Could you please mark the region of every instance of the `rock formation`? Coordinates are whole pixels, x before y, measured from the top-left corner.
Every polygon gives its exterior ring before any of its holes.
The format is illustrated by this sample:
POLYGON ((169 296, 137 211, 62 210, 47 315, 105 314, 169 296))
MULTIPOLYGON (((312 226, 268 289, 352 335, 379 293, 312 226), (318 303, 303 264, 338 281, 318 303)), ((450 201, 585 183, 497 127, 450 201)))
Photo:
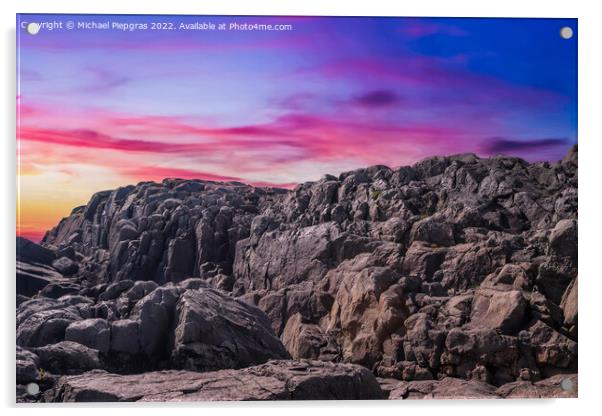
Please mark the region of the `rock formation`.
POLYGON ((22 400, 215 400, 303 398, 378 398, 382 391, 370 381, 377 375, 383 391, 392 398, 433 397, 541 397, 577 394, 557 387, 577 372, 577 150, 575 146, 560 163, 529 163, 517 158, 500 156, 485 159, 469 154, 430 158, 399 169, 375 166, 301 184, 292 190, 252 187, 241 183, 170 179, 99 192, 46 234, 40 245, 18 238, 17 265, 17 391, 29 381, 39 381, 46 391, 35 397, 21 395, 22 400), (142 383, 152 377, 161 380, 157 392, 131 391, 125 387, 130 379, 142 383), (200 387, 189 391, 176 382, 179 376, 200 387), (248 378, 267 388, 241 386, 248 378), (324 393, 319 386, 330 386, 336 378, 337 388, 324 393))

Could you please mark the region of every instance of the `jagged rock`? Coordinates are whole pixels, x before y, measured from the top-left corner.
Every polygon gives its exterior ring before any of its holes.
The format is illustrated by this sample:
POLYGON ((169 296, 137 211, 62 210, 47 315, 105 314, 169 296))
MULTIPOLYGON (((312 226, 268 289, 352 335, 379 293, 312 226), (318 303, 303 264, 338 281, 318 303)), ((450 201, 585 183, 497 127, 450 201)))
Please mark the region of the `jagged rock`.
POLYGON ((449 377, 440 380, 418 381, 402 382, 391 390, 389 398, 394 400, 405 399, 493 399, 498 398, 495 391, 495 387, 483 382, 471 380, 465 380, 449 377))
POLYGON ((29 263, 21 261, 17 261, 16 266, 16 278, 17 294, 23 295, 29 297, 35 295, 41 290, 51 283, 64 283, 65 281, 64 277, 51 267, 42 264, 34 263, 29 263))
POLYGON ((549 237, 550 249, 551 254, 560 257, 567 257, 574 263, 577 261, 577 221, 575 220, 563 219, 556 224, 549 237))
POLYGON ((134 284, 134 282, 130 280, 124 280, 108 285, 104 292, 99 295, 99 300, 111 300, 116 298, 123 292, 131 288, 134 284))
POLYGON ((481 366, 497 369, 492 376, 492 382, 498 385, 515 380, 519 375, 520 369, 532 363, 522 361, 528 359, 520 349, 519 340, 515 337, 501 334, 493 329, 480 329, 454 328, 448 332, 445 341, 445 350, 440 357, 441 366, 447 369, 447 373, 456 377, 469 378, 473 375, 474 370, 481 366))
POLYGON ((52 267, 65 276, 69 276, 75 274, 79 269, 78 264, 71 259, 63 256, 57 259, 52 262, 52 267))
POLYGON ((288 320, 281 337, 283 343, 293 359, 317 359, 325 361, 334 361, 341 358, 341 352, 339 351, 338 344, 334 341, 332 336, 324 332, 318 324, 304 323, 301 314, 297 313, 288 320))
POLYGON ((140 344, 144 352, 150 357, 159 356, 165 354, 168 346, 164 343, 168 336, 168 332, 173 318, 173 310, 179 295, 179 289, 172 287, 159 287, 136 303, 129 317, 139 321, 139 328, 140 344))
POLYGON ((564 318, 564 324, 570 331, 575 338, 577 335, 578 303, 578 283, 576 277, 569 285, 566 290, 561 300, 560 306, 563 312, 564 318))
POLYGON ((45 370, 57 374, 76 374, 94 369, 102 368, 102 364, 100 360, 98 351, 87 347, 79 343, 68 341, 63 341, 56 343, 33 349, 39 358, 39 366, 45 370))
POLYGON ((39 293, 40 296, 50 298, 57 299, 61 297, 66 295, 78 293, 80 289, 79 285, 71 283, 50 283, 44 287, 39 293))
POLYGON ((135 354, 139 353, 141 348, 140 344, 139 325, 138 321, 127 319, 122 320, 118 320, 111 323, 110 336, 110 351, 123 352, 130 354, 135 354))
POLYGON ((261 311, 241 301, 229 297, 215 290, 207 288, 201 288, 194 290, 187 290, 179 298, 175 308, 175 317, 174 346, 170 356, 173 367, 201 371, 245 367, 275 358, 287 358, 288 354, 280 341, 274 334, 267 318, 261 311))
POLYGON ((557 373, 560 368, 562 372, 571 371, 576 371, 577 359, 577 343, 541 321, 537 321, 529 328, 520 332, 519 337, 522 343, 529 346, 532 350, 535 360, 542 371, 544 376, 548 377, 557 373))
POLYGON ((384 395, 373 375, 366 369, 360 366, 345 364, 336 364, 314 361, 271 361, 265 364, 240 370, 223 370, 214 372, 164 371, 133 375, 120 375, 99 371, 90 372, 77 376, 62 377, 54 388, 44 395, 45 401, 81 402, 100 401, 149 401, 282 400, 324 400, 383 399, 384 395))
POLYGON ((351 362, 364 364, 370 367, 382 356, 382 343, 401 328, 408 314, 404 304, 400 299, 401 287, 393 284, 399 279, 399 275, 392 269, 385 267, 362 267, 364 263, 353 260, 348 265, 343 264, 337 269, 340 274, 338 289, 329 319, 329 330, 340 328, 340 342, 342 346, 343 357, 351 362))
POLYGON ((105 319, 95 318, 90 319, 85 319, 71 323, 65 330, 65 340, 75 342, 104 353, 108 352, 111 343, 110 338, 111 334, 109 325, 105 319))
POLYGON ((527 270, 521 265, 509 264, 505 264, 498 273, 492 273, 482 282, 481 287, 484 288, 502 290, 528 290, 531 286, 530 278, 527 270))
POLYGON ((578 397, 578 379, 576 374, 560 374, 534 383, 527 381, 519 381, 505 384, 497 389, 495 393, 504 398, 561 398, 565 397, 574 398, 578 397))
POLYGON ((511 334, 516 332, 523 325, 523 321, 526 308, 526 302, 521 292, 515 290, 507 291, 503 291, 488 289, 479 289, 476 293, 473 302, 470 325, 475 328, 487 328, 498 329, 505 334, 511 334))
POLYGON ((410 241, 421 241, 440 246, 450 246, 455 244, 454 229, 452 225, 443 220, 431 217, 429 217, 422 220, 415 222, 412 228, 410 236, 410 241))
POLYGON ((38 380, 40 376, 38 371, 39 361, 39 357, 32 352, 17 346, 16 353, 16 380, 18 384, 24 384, 38 380))
POLYGON ((16 335, 17 345, 25 347, 37 347, 55 343, 64 340, 66 328, 73 322, 82 319, 78 305, 71 305, 64 301, 45 298, 39 298, 23 302, 17 309, 17 328, 16 335))
POLYGON ((438 368, 440 364, 440 357, 443 350, 445 339, 445 332, 433 328, 433 324, 426 313, 417 313, 410 316, 404 323, 407 332, 404 338, 403 345, 403 349, 406 360, 413 361, 423 368, 438 368))
POLYGON ((16 237, 16 248, 17 260, 30 263, 36 263, 49 266, 56 257, 55 253, 51 250, 22 237, 16 237))
POLYGON ((133 283, 131 288, 122 293, 122 296, 128 299, 129 302, 136 302, 144 297, 150 293, 158 287, 157 283, 153 281, 137 281, 133 283))

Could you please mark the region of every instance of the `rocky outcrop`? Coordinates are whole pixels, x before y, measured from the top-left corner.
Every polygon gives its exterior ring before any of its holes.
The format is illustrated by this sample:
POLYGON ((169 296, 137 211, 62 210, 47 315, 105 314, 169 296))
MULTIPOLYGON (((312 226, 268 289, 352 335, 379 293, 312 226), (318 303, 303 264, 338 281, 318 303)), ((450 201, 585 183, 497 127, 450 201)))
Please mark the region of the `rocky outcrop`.
POLYGON ((17 345, 30 350, 70 340, 98 352, 102 368, 117 373, 180 369, 202 371, 245 368, 272 359, 294 358, 360 364, 380 377, 404 381, 431 396, 444 396, 455 389, 468 395, 501 395, 494 390, 515 382, 533 383, 577 371, 577 147, 559 163, 529 163, 517 158, 501 156, 485 159, 470 154, 428 158, 414 165, 392 169, 379 165, 301 184, 290 190, 251 187, 240 183, 169 179, 159 183, 149 182, 96 193, 86 206, 78 207, 47 234, 39 247, 23 241, 21 263, 54 275, 39 284, 27 283, 19 293, 17 313, 17 345), (440 388, 432 383, 448 379, 440 388))
MULTIPOLYGON (((217 369, 245 367, 272 359, 290 357, 285 348, 273 332, 270 322, 265 314, 255 307, 210 288, 201 279, 189 279, 177 285, 170 285, 156 288, 139 300, 131 308, 119 306, 131 300, 132 292, 123 292, 120 298, 95 304, 90 298, 67 296, 54 300, 40 297, 23 303, 18 309, 17 344, 25 348, 46 347, 63 354, 66 349, 74 350, 72 344, 92 350, 95 356, 99 355, 106 367, 117 371, 146 370, 167 365, 171 368, 208 371, 217 369)), ((58 374, 69 372, 68 361, 58 374)), ((50 366, 48 370, 56 372, 57 366, 50 366)), ((83 367, 74 363, 74 371, 83 367)))
POLYGON ((299 362, 289 361, 271 361, 265 364, 240 370, 224 370, 213 372, 168 371, 154 372, 136 375, 118 375, 100 371, 86 373, 79 376, 71 376, 60 378, 55 388, 44 394, 44 401, 80 402, 99 401, 195 401, 290 400, 326 400, 381 399, 385 397, 373 375, 365 368, 355 365, 308 361, 299 362))

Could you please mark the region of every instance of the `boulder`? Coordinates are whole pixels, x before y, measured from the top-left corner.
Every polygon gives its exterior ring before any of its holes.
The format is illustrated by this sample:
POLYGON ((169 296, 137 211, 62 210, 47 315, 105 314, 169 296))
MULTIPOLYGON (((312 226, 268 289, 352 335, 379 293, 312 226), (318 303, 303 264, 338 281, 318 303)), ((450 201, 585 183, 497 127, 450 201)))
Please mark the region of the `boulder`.
POLYGON ((36 263, 49 266, 56 257, 55 253, 51 250, 22 237, 16 237, 16 248, 17 260, 30 263, 36 263))
POLYGON ((123 292, 131 288, 134 284, 134 282, 130 280, 124 280, 108 285, 104 292, 99 295, 98 300, 111 300, 116 298, 123 292))
POLYGON ((235 401, 258 400, 350 400, 383 399, 384 395, 373 375, 366 368, 349 364, 336 364, 317 361, 271 361, 265 364, 238 370, 224 370, 212 372, 165 371, 131 375, 120 375, 99 371, 93 371, 77 376, 62 377, 53 389, 44 394, 44 401, 65 402, 157 401, 161 402, 172 401, 235 401))
POLYGON ((22 303, 17 310, 17 328, 16 335, 17 345, 25 347, 37 347, 55 343, 64 340, 66 328, 72 323, 81 319, 81 315, 77 306, 66 304, 60 301, 46 298, 39 298, 30 300, 22 303))
POLYGON ((560 368, 563 372, 576 370, 577 366, 577 343, 541 321, 536 321, 527 329, 520 332, 519 337, 523 344, 531 348, 535 360, 543 372, 544 376, 548 377, 557 373, 560 368))
POLYGON ((149 357, 153 358, 166 357, 170 352, 166 340, 169 339, 172 322, 174 318, 174 309, 177 301, 182 290, 180 287, 159 287, 147 295, 136 303, 130 314, 130 319, 136 319, 139 324, 139 342, 143 352, 149 357))
POLYGON ((38 370, 39 362, 39 357, 32 352, 17 346, 16 351, 16 380, 18 384, 24 384, 36 381, 41 377, 38 370))
POLYGON ((576 263, 577 259, 578 249, 577 243, 578 239, 577 225, 577 221, 573 219, 563 219, 558 222, 550 234, 549 241, 550 253, 555 256, 568 258, 571 262, 576 263))
POLYGON ((407 317, 407 311, 403 303, 400 299, 401 287, 393 284, 399 279, 399 275, 393 270, 387 267, 372 267, 360 268, 356 266, 360 263, 356 260, 349 263, 343 263, 337 270, 340 275, 340 281, 333 305, 330 313, 328 330, 339 330, 339 341, 344 359, 371 367, 382 355, 382 343, 402 327, 404 321, 407 317))
POLYGON ((125 297, 128 301, 134 303, 141 299, 150 293, 158 287, 157 283, 153 281, 137 281, 133 283, 132 287, 122 293, 121 296, 125 297))
POLYGON ((16 284, 17 294, 29 297, 36 295, 41 290, 49 284, 54 283, 64 283, 65 281, 64 277, 54 269, 46 265, 34 263, 29 263, 17 260, 16 265, 16 284))
POLYGON ((79 343, 68 341, 63 341, 58 343, 48 345, 33 349, 39 358, 39 366, 49 372, 56 374, 77 374, 94 369, 101 368, 102 366, 98 351, 87 347, 79 343))
POLYGON ((64 256, 57 259, 52 262, 52 267, 65 276, 70 276, 78 272, 79 268, 78 264, 70 258, 64 256))
POLYGON ((206 288, 186 290, 180 297, 175 307, 174 336, 174 345, 171 355, 171 364, 175 368, 203 371, 227 368, 238 368, 260 363, 276 358, 285 358, 289 356, 281 342, 275 335, 267 318, 260 310, 241 301, 232 298, 217 290, 206 288))
POLYGON ((304 323, 301 314, 297 313, 288 320, 281 337, 283 343, 292 358, 296 360, 301 359, 317 359, 325 361, 334 361, 341 357, 340 348, 333 337, 323 331, 319 325, 310 323, 304 323))
POLYGON ((139 353, 141 349, 139 331, 139 322, 131 319, 125 319, 121 320, 118 320, 111 323, 110 333, 111 337, 110 342, 110 351, 121 352, 131 354, 135 354, 139 353))
POLYGON ((488 289, 480 289, 476 291, 473 302, 470 323, 471 327, 478 328, 485 328, 498 329, 505 334, 511 334, 516 332, 522 327, 527 304, 521 292, 516 290, 503 291, 488 289))
POLYGON ((78 293, 80 289, 79 285, 71 283, 50 283, 40 290, 39 295, 44 297, 56 299, 66 295, 78 293))
POLYGON ((563 312, 564 318, 564 325, 571 331, 572 335, 576 337, 577 333, 578 305, 578 282, 576 277, 569 285, 566 290, 561 300, 560 306, 563 312))
POLYGON ((111 344, 110 338, 111 336, 110 327, 105 319, 97 318, 90 318, 71 323, 66 329, 65 334, 65 341, 73 341, 104 353, 108 352, 111 344))
POLYGON ((420 241, 439 246, 450 246, 455 244, 454 227, 450 224, 443 220, 431 217, 428 217, 413 224, 410 236, 410 241, 420 241))

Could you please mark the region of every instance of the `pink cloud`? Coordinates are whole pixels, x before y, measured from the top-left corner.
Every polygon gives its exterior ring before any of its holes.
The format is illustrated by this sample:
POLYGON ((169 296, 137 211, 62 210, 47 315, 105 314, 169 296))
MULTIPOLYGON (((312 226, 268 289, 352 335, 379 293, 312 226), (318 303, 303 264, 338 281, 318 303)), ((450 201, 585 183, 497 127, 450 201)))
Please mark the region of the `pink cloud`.
POLYGON ((386 163, 397 165, 405 161, 396 157, 398 150, 413 149, 419 153, 430 151, 427 147, 436 145, 440 152, 460 148, 466 143, 466 132, 460 127, 413 122, 403 126, 381 122, 350 121, 345 113, 338 116, 315 116, 302 113, 294 113, 279 117, 268 123, 229 127, 201 127, 185 123, 180 118, 152 117, 114 118, 115 123, 106 123, 113 128, 130 128, 153 140, 140 140, 124 138, 87 129, 68 130, 23 126, 19 129, 19 136, 22 141, 86 149, 102 149, 130 153, 150 153, 158 156, 171 155, 176 157, 201 158, 213 157, 237 161, 236 168, 241 170, 262 171, 304 160, 337 160, 352 158, 369 163, 375 163, 384 159, 386 163), (176 141, 183 134, 191 136, 186 142, 176 141))

